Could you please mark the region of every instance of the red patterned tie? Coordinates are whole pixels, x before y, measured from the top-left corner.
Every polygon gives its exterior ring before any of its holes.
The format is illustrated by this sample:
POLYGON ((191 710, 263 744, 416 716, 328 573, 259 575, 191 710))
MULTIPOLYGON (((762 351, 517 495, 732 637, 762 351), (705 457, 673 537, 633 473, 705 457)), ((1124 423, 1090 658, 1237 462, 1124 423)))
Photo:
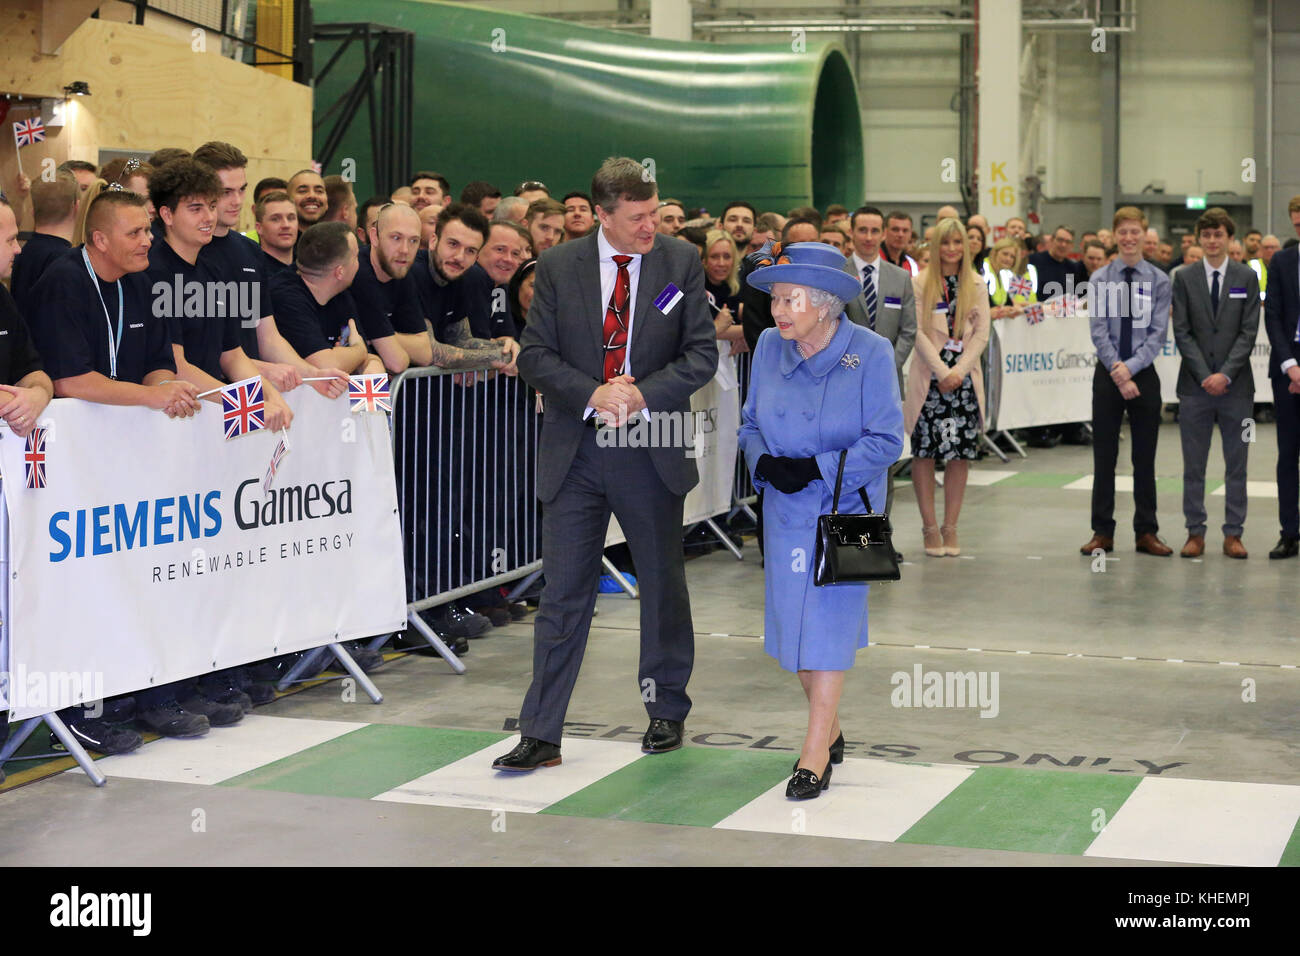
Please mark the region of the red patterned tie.
POLYGON ((603 327, 604 355, 604 377, 606 382, 623 373, 627 338, 627 308, 630 296, 630 275, 627 267, 633 257, 625 255, 613 255, 613 260, 618 268, 614 289, 607 307, 603 327))

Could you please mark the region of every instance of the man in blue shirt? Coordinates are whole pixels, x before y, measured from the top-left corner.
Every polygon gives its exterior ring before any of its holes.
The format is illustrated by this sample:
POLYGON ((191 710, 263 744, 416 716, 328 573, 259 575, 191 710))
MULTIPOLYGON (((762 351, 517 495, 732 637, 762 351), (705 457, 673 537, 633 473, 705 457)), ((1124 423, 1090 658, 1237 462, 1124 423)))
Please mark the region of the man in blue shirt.
POLYGON ((1173 552, 1158 536, 1154 465, 1161 411, 1160 381, 1152 362, 1165 343, 1171 305, 1171 282, 1164 272, 1142 257, 1142 244, 1148 222, 1139 208, 1127 206, 1114 213, 1114 235, 1119 254, 1115 260, 1091 275, 1090 326, 1098 357, 1093 387, 1094 472, 1092 496, 1092 538, 1080 549, 1083 554, 1113 550, 1115 473, 1121 425, 1127 412, 1131 428, 1134 483, 1136 551, 1167 557, 1173 552))

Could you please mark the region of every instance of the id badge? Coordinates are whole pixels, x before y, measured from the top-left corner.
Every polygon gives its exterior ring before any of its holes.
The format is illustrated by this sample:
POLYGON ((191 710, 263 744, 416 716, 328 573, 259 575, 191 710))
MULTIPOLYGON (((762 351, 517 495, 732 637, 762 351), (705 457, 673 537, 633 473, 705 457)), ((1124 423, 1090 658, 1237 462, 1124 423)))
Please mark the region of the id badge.
POLYGON ((955 339, 950 337, 945 344, 944 348, 956 353, 962 353, 964 350, 964 341, 955 339))

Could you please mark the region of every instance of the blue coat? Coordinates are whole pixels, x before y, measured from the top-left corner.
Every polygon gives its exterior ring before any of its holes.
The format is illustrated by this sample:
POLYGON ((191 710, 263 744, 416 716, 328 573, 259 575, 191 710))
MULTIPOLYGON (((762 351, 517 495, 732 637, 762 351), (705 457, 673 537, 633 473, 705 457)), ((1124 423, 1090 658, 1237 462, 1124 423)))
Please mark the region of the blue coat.
POLYGON ((763 508, 765 575, 765 649, 787 670, 848 670, 858 649, 868 644, 867 607, 868 585, 815 587, 813 577, 817 518, 830 512, 840 451, 848 448, 839 511, 859 514, 865 510, 857 489, 864 486, 875 510, 884 510, 888 467, 899 459, 903 444, 903 419, 892 345, 884 337, 843 318, 828 347, 805 361, 798 356, 794 341, 783 340, 775 328, 766 329, 757 341, 738 443, 752 475, 760 456, 815 457, 822 476, 794 495, 783 494, 755 476, 755 488, 764 489, 763 508))

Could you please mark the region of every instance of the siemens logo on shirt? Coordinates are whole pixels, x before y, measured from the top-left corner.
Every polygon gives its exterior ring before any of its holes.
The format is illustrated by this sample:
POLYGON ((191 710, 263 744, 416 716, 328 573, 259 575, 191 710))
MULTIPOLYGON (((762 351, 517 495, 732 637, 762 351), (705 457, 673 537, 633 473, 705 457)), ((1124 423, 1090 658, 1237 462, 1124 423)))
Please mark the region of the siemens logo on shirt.
MULTIPOLYGON (((71 557, 80 558, 214 537, 223 530, 220 489, 186 495, 164 497, 56 512, 50 516, 48 531, 53 546, 48 554, 52 564, 71 557)), ((240 483, 234 495, 234 521, 242 531, 352 513, 352 492, 350 479, 334 479, 318 483, 279 486, 258 498, 261 479, 250 478, 240 483)))

